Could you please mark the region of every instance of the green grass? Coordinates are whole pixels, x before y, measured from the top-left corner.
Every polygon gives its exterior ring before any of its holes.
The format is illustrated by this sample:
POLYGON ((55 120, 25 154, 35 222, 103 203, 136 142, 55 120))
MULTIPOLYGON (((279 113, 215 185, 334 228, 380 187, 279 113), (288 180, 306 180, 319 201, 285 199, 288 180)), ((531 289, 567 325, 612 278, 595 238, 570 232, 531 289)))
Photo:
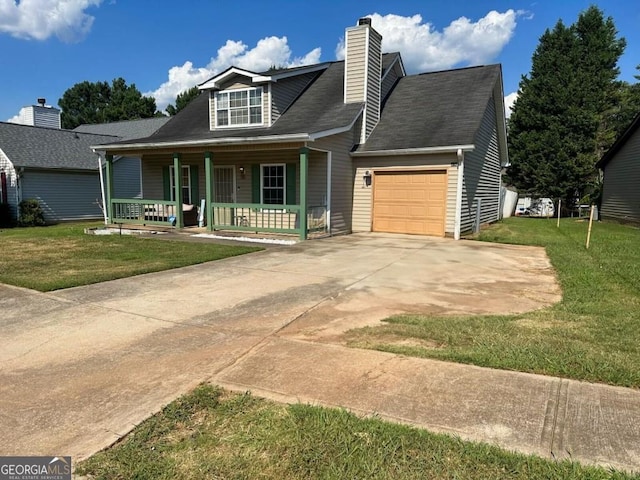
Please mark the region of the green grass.
POLYGON ((419 315, 394 316, 385 320, 386 325, 347 332, 350 346, 369 348, 409 355, 511 370, 523 371, 636 388, 640 387, 640 260, 640 230, 634 227, 594 222, 590 250, 584 249, 588 222, 564 218, 558 230, 555 219, 510 218, 489 228, 479 235, 478 240, 496 242, 544 246, 556 271, 563 293, 563 301, 551 307, 523 314, 504 316, 466 316, 462 317, 419 315), (415 346, 403 346, 398 344, 401 339, 412 339, 415 346))
POLYGON ((621 472, 585 466, 570 461, 552 462, 537 457, 507 452, 496 447, 462 440, 372 418, 363 419, 345 411, 298 404, 288 406, 274 403, 245 394, 231 394, 209 385, 203 385, 166 407, 161 412, 145 421, 115 446, 97 454, 76 466, 76 473, 98 479, 178 480, 183 479, 390 479, 546 479, 630 479, 634 477, 621 472))
POLYGON ((232 246, 210 243, 194 243, 145 238, 129 235, 98 236, 85 234, 83 229, 95 225, 84 223, 68 223, 45 227, 19 228, 0 230, 0 283, 7 284, 44 291, 49 291, 94 283, 201 263, 256 251, 261 248, 232 246))

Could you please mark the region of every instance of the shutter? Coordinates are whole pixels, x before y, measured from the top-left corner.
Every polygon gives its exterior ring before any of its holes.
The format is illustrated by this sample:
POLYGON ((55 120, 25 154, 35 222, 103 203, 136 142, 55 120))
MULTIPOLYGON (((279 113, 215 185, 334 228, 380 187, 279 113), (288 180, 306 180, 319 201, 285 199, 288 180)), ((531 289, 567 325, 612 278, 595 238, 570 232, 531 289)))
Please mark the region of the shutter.
POLYGON ((296 166, 295 162, 290 164, 286 164, 286 202, 287 205, 297 205, 296 198, 296 166))
POLYGON ((261 175, 260 172, 260 168, 261 168, 259 164, 253 164, 251 170, 252 197, 252 203, 261 203, 260 184, 260 179, 261 175))
POLYGON ((191 203, 195 205, 200 205, 199 189, 199 180, 198 167, 194 165, 190 166, 191 184, 191 203))
POLYGON ((163 192, 164 200, 169 201, 171 200, 171 192, 170 173, 170 169, 167 165, 165 168, 164 166, 162 170, 163 176, 163 192))

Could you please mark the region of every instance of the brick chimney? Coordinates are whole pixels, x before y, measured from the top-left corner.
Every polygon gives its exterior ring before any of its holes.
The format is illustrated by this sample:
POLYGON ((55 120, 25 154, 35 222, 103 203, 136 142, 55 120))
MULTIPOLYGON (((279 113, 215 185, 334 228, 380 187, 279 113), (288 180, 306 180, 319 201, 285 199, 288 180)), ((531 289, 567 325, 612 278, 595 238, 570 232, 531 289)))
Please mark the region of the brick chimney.
POLYGON ((360 18, 356 26, 347 28, 345 34, 345 74, 344 103, 365 103, 365 106, 360 143, 364 143, 379 120, 380 115, 382 54, 381 49, 382 36, 371 27, 371 18, 360 18))

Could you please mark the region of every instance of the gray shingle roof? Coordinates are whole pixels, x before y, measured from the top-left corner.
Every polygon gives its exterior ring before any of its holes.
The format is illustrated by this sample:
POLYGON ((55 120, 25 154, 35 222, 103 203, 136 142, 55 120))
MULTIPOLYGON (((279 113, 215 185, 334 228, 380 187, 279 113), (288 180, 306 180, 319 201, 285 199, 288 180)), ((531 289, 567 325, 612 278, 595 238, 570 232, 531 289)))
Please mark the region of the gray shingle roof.
POLYGON ((119 137, 83 133, 66 130, 38 127, 0 122, 0 148, 8 157, 15 167, 68 169, 97 170, 97 158, 89 146, 116 140, 119 137))
POLYGON ((383 107, 380 120, 365 144, 357 148, 360 152, 473 144, 475 137, 497 81, 500 77, 501 71, 500 65, 490 65, 407 76, 400 79, 383 107))
MULTIPOLYGON (((402 77, 389 95, 382 109, 380 121, 365 144, 358 147, 358 152, 433 147, 472 144, 491 96, 501 74, 501 65, 489 65, 415 75, 402 77)), ((210 130, 209 97, 207 93, 201 94, 184 109, 149 137, 111 143, 111 145, 146 144, 168 144, 193 141, 203 142, 219 139, 320 133, 350 126, 357 118, 362 108, 362 103, 344 104, 344 61, 330 63, 290 107, 271 127, 210 130)), ((383 67, 388 69, 399 53, 383 54, 383 67)))
POLYGON ((201 94, 155 133, 149 137, 117 143, 123 144, 134 143, 166 143, 182 141, 228 138, 253 137, 296 134, 312 134, 348 126, 356 119, 362 108, 362 103, 343 104, 344 62, 333 62, 324 70, 319 73, 316 79, 293 104, 271 127, 229 129, 210 131, 208 93, 201 94))
POLYGON ((149 136, 169 121, 170 117, 155 117, 142 119, 130 120, 97 124, 84 124, 75 128, 74 131, 88 133, 103 135, 110 135, 119 137, 124 140, 149 136))

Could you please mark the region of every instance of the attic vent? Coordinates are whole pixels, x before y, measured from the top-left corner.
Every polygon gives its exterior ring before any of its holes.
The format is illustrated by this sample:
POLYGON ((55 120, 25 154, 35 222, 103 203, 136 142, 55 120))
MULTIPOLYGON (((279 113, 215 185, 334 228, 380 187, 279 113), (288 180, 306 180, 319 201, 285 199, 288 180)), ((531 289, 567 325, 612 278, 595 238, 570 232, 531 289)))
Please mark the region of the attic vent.
POLYGON ((363 17, 358 20, 358 25, 371 25, 372 21, 371 22, 371 18, 367 17, 363 17))

